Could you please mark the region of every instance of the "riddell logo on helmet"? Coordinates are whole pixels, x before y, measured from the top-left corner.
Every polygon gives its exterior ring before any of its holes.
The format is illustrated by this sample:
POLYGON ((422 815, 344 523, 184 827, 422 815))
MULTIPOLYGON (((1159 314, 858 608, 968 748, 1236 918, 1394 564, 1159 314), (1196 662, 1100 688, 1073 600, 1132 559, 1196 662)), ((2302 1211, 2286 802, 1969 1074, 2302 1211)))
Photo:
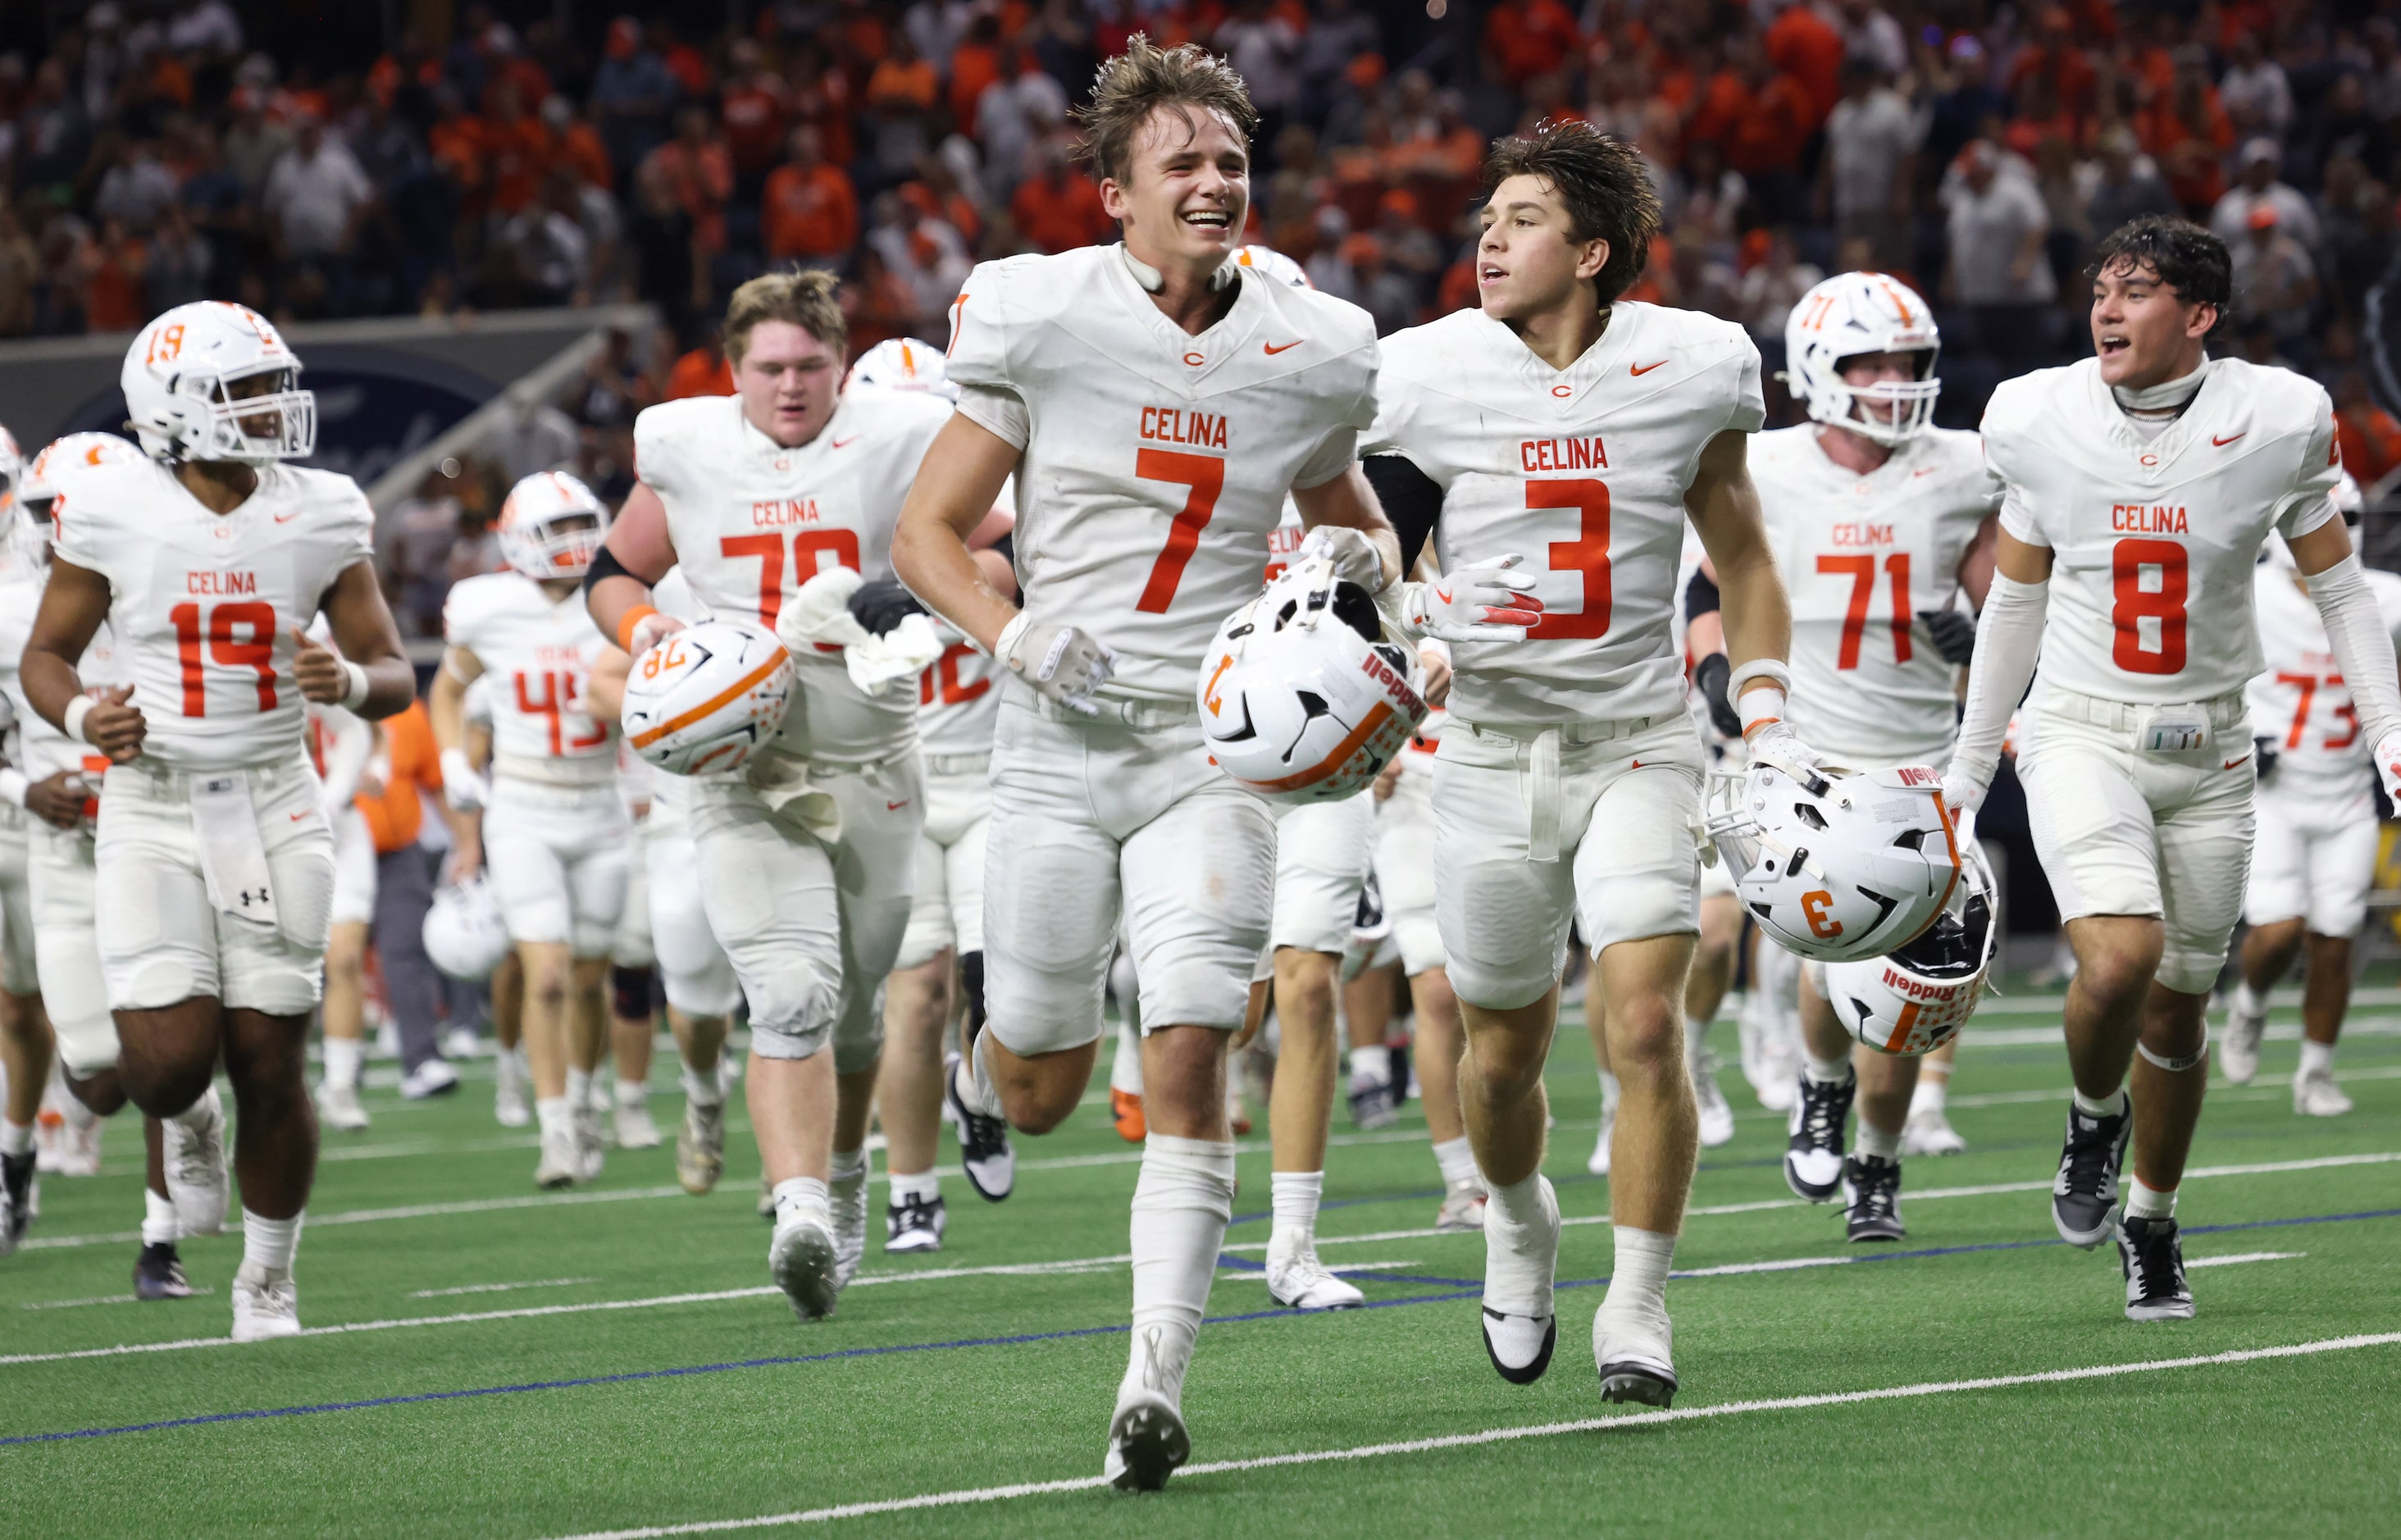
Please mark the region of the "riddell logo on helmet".
POLYGON ((1969 987, 1969 983, 1930 984, 1887 966, 1881 981, 1888 987, 1914 1000, 1925 1002, 1947 1002, 1956 997, 1969 987))
POLYGON ((1414 688, 1379 655, 1371 652, 1362 662, 1362 671, 1377 681, 1408 710, 1421 716, 1425 708, 1414 688))
POLYGON ((1903 786, 1912 787, 1940 787, 1941 783, 1941 772, 1928 766, 1901 766, 1895 773, 1903 786))

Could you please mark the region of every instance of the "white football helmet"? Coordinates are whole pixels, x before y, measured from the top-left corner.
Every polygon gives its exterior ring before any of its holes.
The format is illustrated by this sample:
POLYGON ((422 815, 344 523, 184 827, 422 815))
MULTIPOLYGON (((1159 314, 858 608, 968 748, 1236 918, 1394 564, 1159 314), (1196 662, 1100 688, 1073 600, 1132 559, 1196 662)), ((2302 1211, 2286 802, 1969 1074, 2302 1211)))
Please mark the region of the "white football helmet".
POLYGON ((462 884, 446 885, 436 889, 422 927, 422 941, 430 961, 446 975, 465 982, 487 981, 509 953, 511 944, 496 893, 481 873, 462 884))
POLYGON ((863 383, 895 390, 928 392, 954 402, 961 393, 958 385, 949 379, 942 351, 924 341, 912 337, 888 338, 863 352, 852 364, 844 385, 863 383))
POLYGON ((1790 310, 1787 323, 1787 382, 1813 419, 1838 425, 1883 444, 1898 444, 1927 429, 1941 385, 1934 372, 1941 342, 1933 314, 1921 296, 1901 281, 1881 273, 1854 271, 1827 278, 1809 290, 1790 310), (1853 388, 1842 378, 1841 361, 1861 354, 1909 351, 1917 357, 1915 378, 1853 388))
POLYGON ((1416 660, 1406 649, 1381 640, 1375 605, 1363 589, 1336 580, 1330 561, 1313 558, 1295 565, 1220 626, 1197 682, 1203 736, 1213 761, 1242 785, 1273 801, 1291 803, 1340 800, 1366 787, 1415 733, 1426 715, 1416 660))
POLYGON ((1239 266, 1255 268, 1270 279, 1293 287, 1314 289, 1302 265, 1289 256, 1263 244, 1246 244, 1237 249, 1233 261, 1239 266))
POLYGON ((1927 765, 1860 771, 1830 765, 1813 768, 1760 763, 1739 774, 1712 777, 1702 828, 1720 859, 1728 860, 1743 905, 1773 941, 1804 958, 1831 963, 1881 956, 1917 938, 1943 912, 1960 880, 1959 840, 1941 795, 1941 774, 1927 765))
POLYGON ((526 576, 542 580, 583 578, 603 543, 609 520, 607 509, 583 481, 569 473, 548 471, 526 476, 514 487, 504 503, 495 530, 500 551, 512 569, 526 576))
POLYGON ((308 458, 315 448, 316 409, 313 392, 297 387, 302 365, 271 322, 246 307, 224 301, 201 301, 177 307, 158 316, 136 336, 125 358, 120 378, 132 425, 145 452, 159 460, 231 461, 255 464, 308 458))
POLYGON ((43 447, 25 468, 16 486, 16 507, 8 524, 8 537, 21 556, 39 567, 48 567, 56 540, 58 502, 73 472, 80 468, 139 459, 141 452, 131 442, 111 433, 86 432, 66 435, 43 447))
POLYGON ((780 728, 796 684, 792 656, 770 630, 750 621, 714 618, 668 634, 635 661, 624 692, 622 722, 624 738, 646 762, 676 775, 714 774, 736 769, 780 728))
POLYGON ((1885 956, 1824 965, 1820 988, 1840 1019, 1869 1048, 1896 1056, 1918 1056, 1941 1047, 1963 1029, 1983 993, 1998 938, 1996 886, 1981 852, 1970 840, 1962 847, 1962 881, 1930 927, 1914 940, 1885 956))

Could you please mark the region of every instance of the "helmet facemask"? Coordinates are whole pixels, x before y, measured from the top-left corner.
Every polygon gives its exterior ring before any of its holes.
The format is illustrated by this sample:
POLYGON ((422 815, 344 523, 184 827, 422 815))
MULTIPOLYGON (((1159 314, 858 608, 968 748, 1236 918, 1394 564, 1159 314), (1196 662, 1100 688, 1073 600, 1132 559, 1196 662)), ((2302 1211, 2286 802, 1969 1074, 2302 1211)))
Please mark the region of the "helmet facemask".
POLYGON ((543 580, 579 580, 586 574, 605 539, 605 521, 594 512, 569 508, 508 531, 508 558, 513 568, 527 576, 543 580))
POLYGON ((1896 446, 1927 431, 1942 384, 1934 372, 1939 348, 1907 350, 1918 360, 1915 378, 1910 380, 1880 380, 1865 386, 1853 386, 1842 378, 1841 370, 1856 354, 1837 360, 1831 378, 1818 382, 1807 403, 1812 419, 1843 428, 1885 446, 1896 446))
POLYGON ((197 417, 203 429, 197 444, 186 440, 176 446, 183 458, 203 461, 227 461, 257 465, 283 460, 304 460, 315 452, 316 406, 313 392, 298 388, 299 364, 287 357, 266 361, 235 374, 188 374, 174 381, 172 392, 180 400, 188 398, 199 410, 185 420, 197 417))

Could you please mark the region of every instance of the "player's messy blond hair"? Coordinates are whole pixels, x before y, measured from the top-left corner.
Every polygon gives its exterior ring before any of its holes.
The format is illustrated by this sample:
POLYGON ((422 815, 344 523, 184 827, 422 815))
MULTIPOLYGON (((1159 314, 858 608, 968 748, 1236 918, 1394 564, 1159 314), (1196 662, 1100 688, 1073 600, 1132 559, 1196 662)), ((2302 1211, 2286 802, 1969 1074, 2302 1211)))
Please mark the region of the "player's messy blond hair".
POLYGON ((1171 111, 1183 120, 1188 136, 1198 132, 1193 112, 1214 113, 1225 117, 1247 146, 1259 120, 1242 76, 1227 62, 1188 43, 1162 50, 1139 32, 1130 37, 1123 52, 1103 62, 1096 71, 1091 102, 1073 114, 1086 133, 1082 153, 1101 178, 1125 183, 1129 178, 1136 139, 1154 111, 1171 111))
POLYGON ((797 270, 759 276, 741 284, 732 296, 723 327, 723 347, 731 363, 739 366, 751 332, 761 323, 776 320, 796 325, 836 352, 846 352, 847 323, 838 299, 838 282, 832 275, 817 270, 797 270))

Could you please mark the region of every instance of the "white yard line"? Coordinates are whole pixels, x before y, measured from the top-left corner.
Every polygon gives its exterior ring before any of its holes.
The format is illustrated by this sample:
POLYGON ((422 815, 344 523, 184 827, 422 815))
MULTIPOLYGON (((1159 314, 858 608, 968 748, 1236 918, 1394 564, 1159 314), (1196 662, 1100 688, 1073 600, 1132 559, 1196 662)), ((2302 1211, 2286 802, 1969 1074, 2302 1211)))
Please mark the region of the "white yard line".
MULTIPOLYGON (((1913 1398, 2329 1354, 2401 1343, 2401 1332, 2387 1332, 2182 1357, 1684 1408, 1475 1432, 1324 1451, 1302 1451, 1186 1465, 1177 1478, 1180 1482, 1209 1475, 1387 1457, 1653 1424, 1913 1398)), ((665 1537, 820 1522, 878 1514, 973 1505, 1104 1487, 1106 1478, 1094 1477, 952 1491, 747 1518, 591 1532, 570 1540, 661 1540, 665 1537)))
POLYGON ((2188 1271, 2194 1269, 2286 1259, 2298 1259, 2306 1257, 2307 1253, 2291 1253, 2272 1251, 2261 1251, 2188 1258, 2185 1265, 2188 1271))
MULTIPOLYGON (((140 1302, 140 1296, 129 1293, 73 1299, 23 1303, 19 1308, 28 1311, 41 1311, 79 1307, 140 1302)), ((203 1286, 191 1289, 192 1296, 205 1295, 213 1292, 210 1288, 203 1286)))
POLYGON ((412 1291, 405 1297, 413 1299, 429 1299, 585 1285, 599 1282, 598 1277, 579 1277, 537 1281, 491 1283, 412 1291))

